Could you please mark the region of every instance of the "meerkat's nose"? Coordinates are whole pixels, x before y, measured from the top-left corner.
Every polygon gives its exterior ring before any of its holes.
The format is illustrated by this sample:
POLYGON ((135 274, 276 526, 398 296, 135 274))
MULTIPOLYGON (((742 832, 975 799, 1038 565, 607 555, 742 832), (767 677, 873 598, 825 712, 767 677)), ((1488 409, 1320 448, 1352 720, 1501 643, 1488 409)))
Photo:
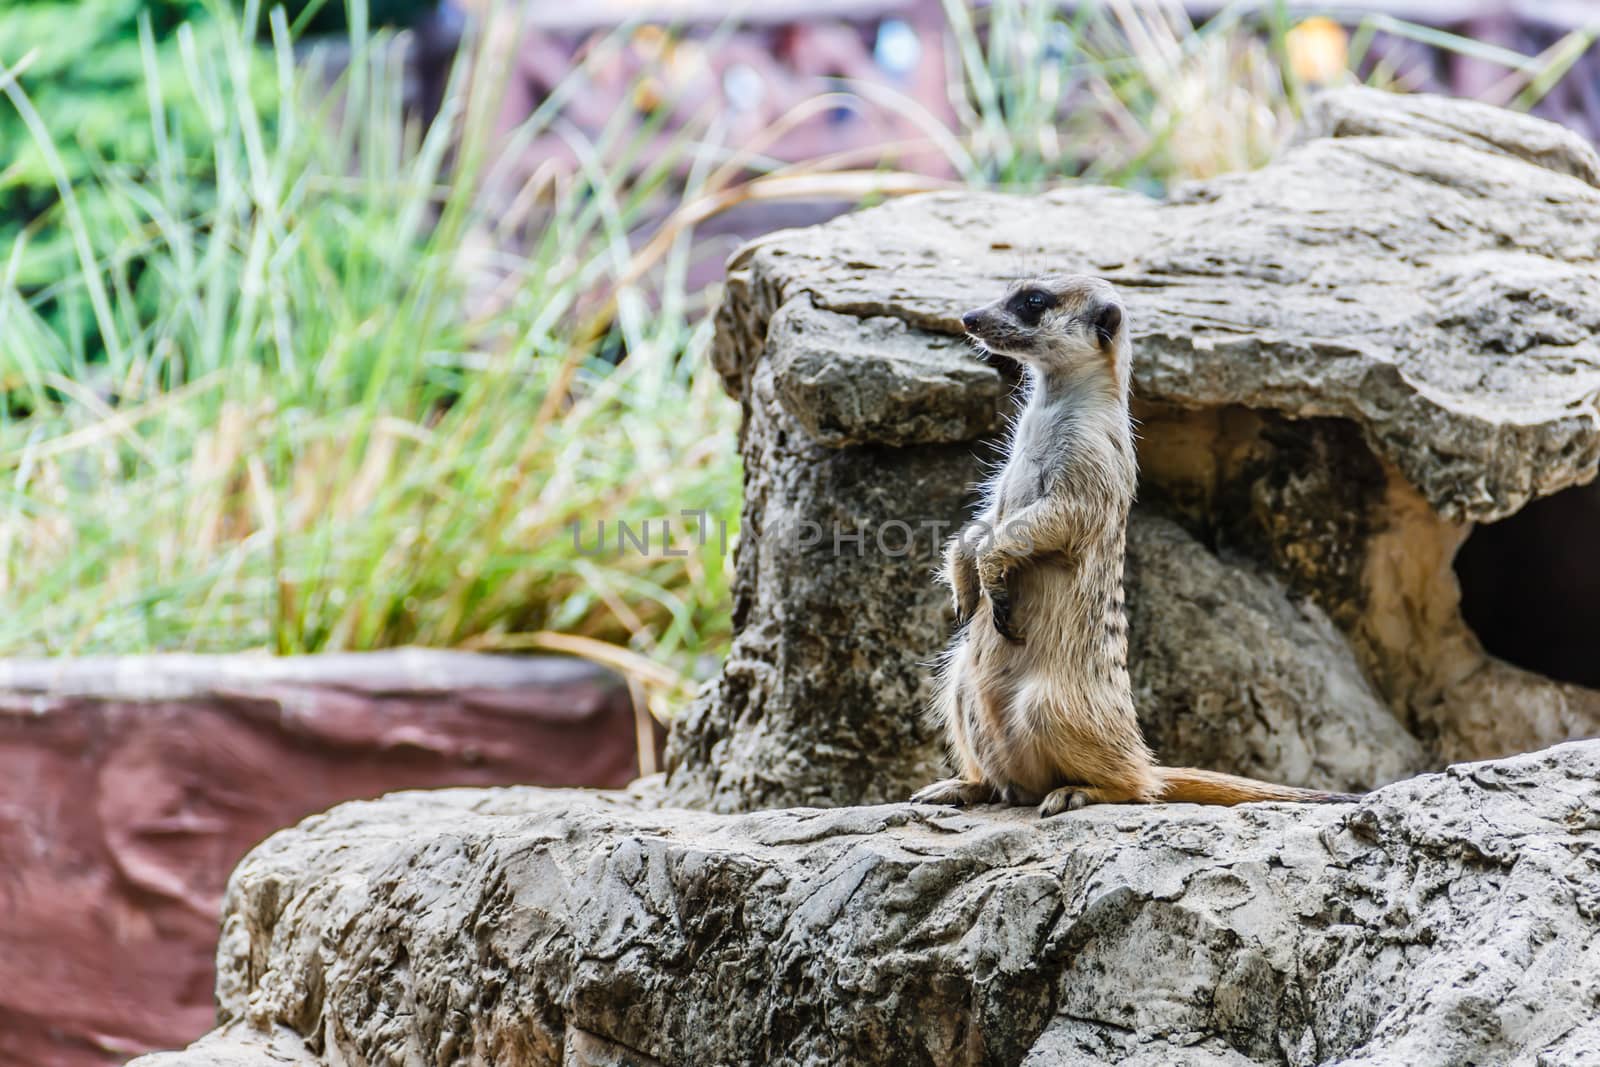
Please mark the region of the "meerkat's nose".
POLYGON ((967 311, 961 317, 961 321, 964 328, 969 331, 975 330, 979 322, 980 316, 979 311, 967 311))

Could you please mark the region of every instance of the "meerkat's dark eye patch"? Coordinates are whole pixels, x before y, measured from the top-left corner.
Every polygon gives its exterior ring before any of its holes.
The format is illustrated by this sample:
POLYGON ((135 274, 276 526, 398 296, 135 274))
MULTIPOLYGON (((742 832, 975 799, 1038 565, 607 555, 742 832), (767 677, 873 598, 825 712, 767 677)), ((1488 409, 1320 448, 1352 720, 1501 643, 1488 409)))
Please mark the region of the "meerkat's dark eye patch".
POLYGON ((1057 301, 1054 295, 1045 290, 1030 287, 1015 294, 1008 303, 1009 309, 1016 318, 1030 326, 1037 325, 1044 312, 1056 306, 1057 301))

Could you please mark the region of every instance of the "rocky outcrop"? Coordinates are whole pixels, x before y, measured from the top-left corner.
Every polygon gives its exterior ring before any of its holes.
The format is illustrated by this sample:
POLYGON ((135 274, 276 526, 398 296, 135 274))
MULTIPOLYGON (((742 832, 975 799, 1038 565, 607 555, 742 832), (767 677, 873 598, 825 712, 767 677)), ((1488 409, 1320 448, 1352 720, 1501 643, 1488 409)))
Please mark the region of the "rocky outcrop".
POLYGON ((754 243, 732 260, 712 358, 744 410, 745 501, 736 593, 736 639, 724 671, 679 723, 669 746, 674 800, 721 810, 896 800, 933 775, 940 747, 921 718, 928 663, 949 634, 949 607, 930 579, 937 541, 971 512, 970 494, 1009 403, 1007 370, 977 361, 960 340, 959 313, 1024 271, 1071 270, 1101 274, 1118 284, 1131 307, 1143 474, 1128 571, 1134 678, 1146 726, 1164 758, 1324 787, 1370 786, 1449 761, 1502 755, 1600 732, 1600 692, 1521 669, 1491 656, 1462 620, 1453 556, 1474 527, 1595 477, 1600 443, 1600 160, 1580 139, 1545 122, 1459 101, 1348 90, 1320 99, 1298 145, 1267 169, 1184 186, 1163 202, 1112 189, 1072 187, 1035 198, 969 193, 920 196, 754 243), (880 534, 895 520, 918 531, 910 552, 889 553, 880 534), (805 544, 773 533, 796 528, 821 532, 805 544))
POLYGON ((192 1052, 138 1061, 141 1067, 292 1063, 664 1064, 953 1064, 1453 1067, 1465 1064, 1600 1064, 1600 740, 1408 780, 1351 805, 1202 808, 1185 805, 1090 808, 1041 822, 1031 810, 886 806, 726 815, 649 807, 642 796, 516 789, 406 794, 343 806, 270 838, 231 879, 218 964, 223 1031, 192 1052))
POLYGON ((77 1067, 119 1063, 136 1051, 184 1044, 212 1027, 216 930, 223 889, 235 863, 272 831, 339 802, 404 788, 517 783, 620 786, 638 774, 634 709, 624 680, 581 661, 401 649, 395 652, 298 657, 179 655, 0 661, 0 1064, 77 1067))
POLYGON ((1544 745, 1600 731, 1600 694, 1493 658, 1463 621, 1453 556, 1474 528, 1592 479, 1600 452, 1600 168, 1589 149, 1544 125, 1453 102, 1352 93, 1321 100, 1303 143, 1267 170, 1186 187, 1163 203, 1109 190, 919 197, 764 241, 734 258, 712 357, 744 411, 745 500, 734 597, 735 643, 724 670, 673 728, 667 776, 621 794, 461 789, 346 805, 275 836, 245 859, 230 882, 217 965, 221 1028, 198 1046, 140 1066, 423 1063, 534 1065, 907 1064, 1447 1067, 1600 1063, 1600 740, 1544 745), (922 719, 928 662, 949 632, 947 600, 930 579, 939 543, 971 510, 973 485, 1002 425, 1012 378, 963 349, 957 315, 1023 268, 1096 271, 1121 285, 1134 322, 1143 483, 1129 532, 1130 666, 1145 727, 1166 759, 1344 790, 1404 778, 1350 805, 1098 806, 1041 821, 1032 809, 951 809, 891 803, 940 772, 940 744, 922 719), (1533 753, 1411 777, 1450 760, 1535 749, 1533 753))

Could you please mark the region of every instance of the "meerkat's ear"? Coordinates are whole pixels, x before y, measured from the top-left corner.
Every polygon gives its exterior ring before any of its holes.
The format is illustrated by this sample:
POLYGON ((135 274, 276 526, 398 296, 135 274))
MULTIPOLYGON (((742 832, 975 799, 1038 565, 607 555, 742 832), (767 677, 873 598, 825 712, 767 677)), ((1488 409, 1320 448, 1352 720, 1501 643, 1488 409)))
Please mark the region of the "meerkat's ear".
POLYGON ((1101 345, 1108 345, 1112 344, 1123 321, 1122 309, 1116 303, 1107 303, 1096 311, 1092 316, 1091 323, 1098 336, 1101 345))

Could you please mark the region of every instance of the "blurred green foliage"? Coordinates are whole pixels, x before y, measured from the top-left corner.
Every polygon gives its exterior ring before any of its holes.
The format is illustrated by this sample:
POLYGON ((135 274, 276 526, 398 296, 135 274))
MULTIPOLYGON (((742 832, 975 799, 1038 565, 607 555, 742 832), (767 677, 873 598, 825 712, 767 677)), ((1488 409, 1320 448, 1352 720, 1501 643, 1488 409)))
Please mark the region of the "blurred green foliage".
MULTIPOLYGON (((0 62, 8 71, 23 66, 19 81, 27 89, 45 123, 92 233, 106 223, 107 202, 85 187, 85 180, 107 168, 143 169, 152 162, 155 144, 138 29, 141 13, 149 20, 161 82, 167 87, 168 121, 195 135, 205 128, 196 102, 184 92, 175 31, 187 20, 204 18, 207 6, 199 0, 25 0, 0 6, 0 62)), ((27 242, 19 263, 17 281, 23 287, 41 286, 68 271, 73 249, 59 217, 61 199, 48 155, 13 107, 0 107, 0 249, 11 249, 26 230, 27 242)), ((200 52, 208 45, 202 36, 195 41, 200 52)))
MULTIPOLYGON (((335 33, 349 28, 348 5, 344 0, 286 0, 283 4, 290 23, 308 33, 317 34, 335 33)), ((364 7, 371 24, 377 26, 396 26, 411 25, 437 6, 437 0, 372 0, 364 7)))
MULTIPOLYGON (((149 74, 154 74, 162 100, 166 130, 186 165, 206 167, 212 155, 205 149, 221 116, 209 114, 190 88, 198 80, 185 64, 212 67, 218 60, 222 32, 242 4, 234 0, 231 9, 206 0, 11 0, 0 5, 0 70, 13 71, 37 108, 91 236, 120 228, 98 180, 112 173, 136 181, 155 164, 157 125, 152 122, 149 74), (148 25, 149 51, 141 43, 141 21, 148 25)), ((12 269, 19 289, 36 291, 72 272, 76 265, 51 158, 14 107, 0 105, 0 264, 7 264, 20 239, 25 239, 12 269)), ((347 4, 320 0, 293 0, 285 6, 286 23, 309 32, 336 32, 347 26, 347 4)), ((411 23, 434 6, 433 0, 385 0, 370 6, 371 24, 411 23)), ((250 74, 248 91, 269 128, 273 119, 275 84, 268 56, 250 74)), ((88 336, 86 309, 65 300, 45 312, 64 334, 88 336)), ((269 37, 268 3, 258 8, 259 36, 269 37)), ((192 179, 213 178, 211 173, 194 173, 192 179)), ((191 207, 198 215, 207 205, 198 202, 191 207)))
MULTIPOLYGON (((761 189, 728 189, 739 169, 718 170, 701 126, 661 146, 619 120, 583 149, 588 167, 537 187, 514 214, 494 195, 504 140, 496 125, 505 51, 478 37, 435 118, 420 122, 403 107, 405 70, 391 33, 368 34, 363 0, 351 0, 352 30, 315 63, 296 47, 287 14, 275 16, 264 48, 253 15, 210 8, 208 27, 172 33, 179 84, 168 85, 152 21, 135 17, 139 62, 153 75, 149 164, 92 158, 58 219, 73 248, 63 273, 29 290, 14 285, 0 258, 0 604, 0 650, 7 654, 260 648, 289 653, 418 645, 579 650, 640 674, 654 708, 684 699, 706 655, 725 646, 730 626, 729 563, 720 523, 698 544, 682 510, 727 518, 738 533, 737 413, 709 360, 691 357, 709 342, 708 297, 687 280, 705 195, 745 201, 761 189), (673 552, 583 552, 575 531, 601 520, 664 533, 666 516, 675 519, 673 552), (207 127, 179 143, 173 132, 180 99, 207 127), (94 200, 107 221, 96 229, 74 205, 94 200)), ((82 144, 52 145, 56 121, 24 85, 0 97, 39 143, 48 175, 82 144)), ((518 138, 546 135, 561 115, 552 107, 531 116, 518 138)))
MULTIPOLYGON (((303 0, 264 16, 255 0, 0 0, 0 604, 0 652, 30 654, 267 648, 281 653, 421 645, 586 651, 637 676, 660 708, 682 698, 731 634, 730 559, 715 535, 685 554, 584 552, 601 518, 639 529, 668 515, 739 516, 738 416, 705 352, 718 293, 690 279, 720 238, 695 228, 731 206, 790 197, 859 200, 893 186, 893 148, 861 170, 836 173, 843 155, 785 164, 763 157, 772 139, 729 145, 722 115, 619 107, 588 136, 562 110, 634 45, 627 30, 597 41, 510 136, 498 124, 512 52, 496 34, 469 34, 456 76, 432 118, 407 112, 400 52, 371 26, 415 18, 428 0, 303 0), (309 63, 294 37, 343 24, 325 65, 309 63), (533 144, 547 146, 532 174, 510 178, 533 144)), ((870 99, 914 118, 971 185, 1037 189, 1075 178, 1153 189, 1268 161, 1289 132, 1299 94, 1287 5, 1264 27, 1236 6, 1198 28, 1166 6, 1117 4, 1063 16, 1053 4, 1000 0, 978 9, 950 0, 952 124, 881 88, 870 99)), ((1582 36, 1549 57, 1503 57, 1530 93, 1543 92, 1590 42, 1582 36)), ((671 49, 650 48, 626 99, 674 78, 671 49)), ((1473 55, 1474 41, 1417 34, 1473 55)))

